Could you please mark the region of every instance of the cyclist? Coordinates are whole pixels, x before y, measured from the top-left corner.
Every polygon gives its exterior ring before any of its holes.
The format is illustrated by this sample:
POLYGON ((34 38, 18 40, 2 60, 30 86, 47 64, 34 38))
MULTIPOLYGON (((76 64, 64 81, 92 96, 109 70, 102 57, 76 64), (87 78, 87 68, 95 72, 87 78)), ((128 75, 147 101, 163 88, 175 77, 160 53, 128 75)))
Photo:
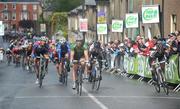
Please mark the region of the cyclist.
POLYGON ((56 64, 56 67, 59 79, 59 82, 62 82, 62 69, 63 65, 62 67, 63 63, 64 59, 65 59, 69 60, 70 56, 70 45, 69 44, 63 36, 56 45, 56 48, 53 54, 54 60, 56 64))
POLYGON ((49 54, 48 56, 49 50, 49 49, 47 45, 46 44, 47 38, 45 37, 41 37, 40 41, 35 42, 33 46, 32 55, 33 59, 34 57, 35 66, 35 70, 37 79, 36 80, 36 84, 40 83, 39 82, 39 78, 38 80, 39 76, 39 68, 40 66, 39 67, 40 63, 40 58, 38 57, 42 56, 46 59, 47 59, 45 68, 46 68, 47 71, 48 64, 49 54))
MULTIPOLYGON (((152 65, 153 61, 155 61, 157 58, 159 62, 164 60, 164 56, 166 55, 165 50, 165 46, 164 48, 163 44, 161 40, 158 40, 157 43, 156 43, 153 51, 151 51, 149 59, 149 64, 151 68, 152 76, 152 78, 154 82, 157 81, 155 75, 156 70, 154 68, 152 65)), ((164 68, 165 66, 164 65, 166 64, 162 63, 161 66, 161 67, 164 72, 164 68)))
MULTIPOLYGON (((85 68, 85 63, 83 62, 89 62, 88 50, 88 46, 84 43, 83 44, 83 39, 82 35, 78 35, 76 38, 76 43, 73 47, 72 45, 71 52, 71 62, 72 64, 73 60, 77 60, 80 61, 83 68, 84 70, 85 68)), ((78 63, 74 63, 72 69, 73 67, 73 73, 72 71, 73 75, 72 76, 73 84, 72 88, 75 89, 76 87, 77 74, 76 76, 77 73, 78 63)))
MULTIPOLYGON (((102 49, 101 44, 98 40, 97 42, 94 42, 90 47, 89 51, 90 53, 89 52, 90 60, 90 65, 88 73, 89 73, 89 75, 92 70, 93 60, 96 58, 99 64, 99 68, 102 68, 102 61, 103 57, 106 57, 102 55, 104 55, 103 47, 102 49)), ((89 78, 90 83, 91 82, 91 78, 89 78)))
POLYGON ((33 43, 31 42, 29 42, 26 50, 27 64, 28 65, 27 68, 29 71, 29 67, 31 61, 32 63, 31 55, 33 48, 33 43))

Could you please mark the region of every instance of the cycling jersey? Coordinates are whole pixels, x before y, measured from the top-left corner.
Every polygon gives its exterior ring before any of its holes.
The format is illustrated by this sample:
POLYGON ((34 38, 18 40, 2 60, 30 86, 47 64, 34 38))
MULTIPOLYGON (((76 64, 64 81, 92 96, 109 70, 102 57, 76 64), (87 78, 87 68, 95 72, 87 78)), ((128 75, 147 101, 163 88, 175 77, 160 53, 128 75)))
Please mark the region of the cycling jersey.
POLYGON ((70 46, 68 42, 64 43, 66 44, 62 44, 58 43, 56 46, 56 56, 54 57, 57 57, 59 59, 64 58, 67 53, 70 54, 70 46))
POLYGON ((35 43, 33 47, 32 53, 33 57, 34 58, 38 56, 39 57, 41 55, 48 54, 49 50, 48 45, 47 44, 43 45, 38 44, 40 43, 35 43))
POLYGON ((73 45, 72 46, 71 50, 74 51, 74 60, 78 60, 84 56, 84 51, 88 49, 88 47, 86 43, 83 45, 84 46, 78 47, 75 45, 77 44, 73 45))

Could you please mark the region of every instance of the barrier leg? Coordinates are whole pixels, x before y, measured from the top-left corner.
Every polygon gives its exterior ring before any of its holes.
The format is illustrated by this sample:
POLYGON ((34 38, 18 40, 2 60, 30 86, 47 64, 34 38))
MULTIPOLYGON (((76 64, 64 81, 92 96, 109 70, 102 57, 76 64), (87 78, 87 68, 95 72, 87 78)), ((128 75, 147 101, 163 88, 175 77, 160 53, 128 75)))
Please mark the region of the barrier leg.
POLYGON ((180 90, 180 84, 177 86, 176 87, 173 91, 176 92, 180 90))
POLYGON ((135 75, 132 75, 128 78, 132 79, 134 76, 135 75))
POLYGON ((180 86, 179 88, 174 92, 178 92, 180 90, 180 86))
POLYGON ((137 80, 140 81, 141 81, 145 78, 143 77, 141 77, 137 80))
POLYGON ((148 84, 152 85, 153 79, 152 79, 148 81, 148 84))

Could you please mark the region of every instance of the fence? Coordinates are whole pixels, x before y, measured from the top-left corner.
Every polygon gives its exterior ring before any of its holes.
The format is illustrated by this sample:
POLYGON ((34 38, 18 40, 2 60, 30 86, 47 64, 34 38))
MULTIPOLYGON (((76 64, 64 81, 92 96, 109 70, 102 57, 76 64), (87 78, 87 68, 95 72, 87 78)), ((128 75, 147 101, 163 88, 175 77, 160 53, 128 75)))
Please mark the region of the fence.
MULTIPOLYGON (((152 80, 151 77, 152 79, 152 77, 149 64, 148 61, 149 58, 145 56, 139 55, 138 55, 135 57, 128 56, 127 54, 121 57, 121 58, 123 57, 124 58, 118 61, 121 61, 120 64, 121 69, 120 67, 121 70, 123 65, 124 68, 128 75, 129 74, 134 75, 138 75, 140 76, 139 80, 142 80, 144 78, 148 78, 152 80)), ((174 90, 174 91, 178 91, 180 90, 180 58, 178 54, 174 55, 172 55, 169 59, 169 64, 168 62, 165 66, 165 70, 164 75, 165 73, 166 82, 175 84, 179 84, 174 90)))

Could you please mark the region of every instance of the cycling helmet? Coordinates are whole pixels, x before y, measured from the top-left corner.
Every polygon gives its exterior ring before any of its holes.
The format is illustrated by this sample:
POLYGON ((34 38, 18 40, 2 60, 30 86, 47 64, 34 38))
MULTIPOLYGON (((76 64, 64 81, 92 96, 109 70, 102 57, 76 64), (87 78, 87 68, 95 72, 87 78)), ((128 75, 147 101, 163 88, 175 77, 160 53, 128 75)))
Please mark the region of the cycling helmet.
POLYGON ((82 33, 79 33, 79 34, 74 37, 76 37, 76 41, 82 41, 83 40, 83 36, 82 33))
POLYGON ((94 48, 100 48, 101 46, 100 42, 95 42, 94 44, 94 48))
POLYGON ((42 36, 40 40, 43 41, 47 41, 47 39, 44 35, 43 38, 42 36))
POLYGON ((66 41, 67 40, 63 37, 59 39, 60 44, 61 43, 65 43, 66 41))

